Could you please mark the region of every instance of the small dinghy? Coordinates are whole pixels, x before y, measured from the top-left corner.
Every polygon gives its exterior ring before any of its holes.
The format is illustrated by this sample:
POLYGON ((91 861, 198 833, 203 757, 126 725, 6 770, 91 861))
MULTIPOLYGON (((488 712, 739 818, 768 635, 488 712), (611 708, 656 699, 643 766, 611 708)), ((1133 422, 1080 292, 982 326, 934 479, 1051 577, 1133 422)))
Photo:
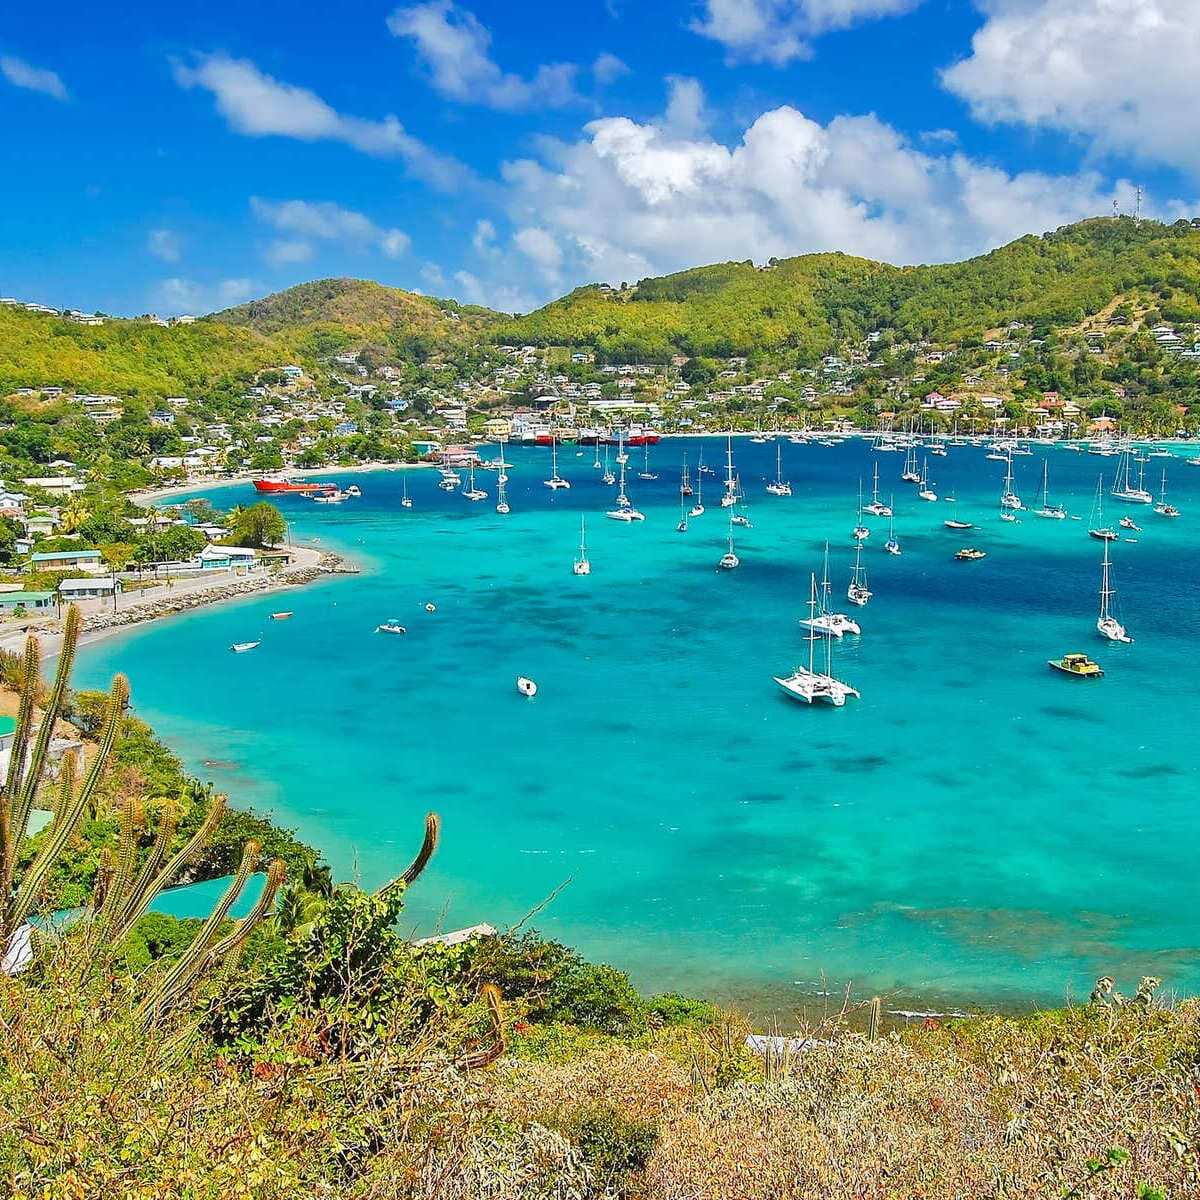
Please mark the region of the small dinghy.
POLYGON ((290 619, 295 613, 291 610, 286 610, 284 611, 274 612, 270 614, 270 619, 278 621, 290 619))
POLYGON ((229 648, 232 652, 239 653, 247 652, 255 649, 261 645, 261 639, 253 641, 236 643, 232 644, 229 648))
POLYGON ((516 679, 516 688, 521 695, 531 698, 537 694, 537 684, 531 679, 527 677, 521 676, 516 679))
POLYGON ((389 620, 377 626, 375 632, 388 634, 399 635, 406 634, 407 631, 405 626, 395 620, 389 620))
POLYGON ((431 602, 427 602, 424 607, 425 611, 428 613, 433 613, 437 611, 435 604, 431 602))

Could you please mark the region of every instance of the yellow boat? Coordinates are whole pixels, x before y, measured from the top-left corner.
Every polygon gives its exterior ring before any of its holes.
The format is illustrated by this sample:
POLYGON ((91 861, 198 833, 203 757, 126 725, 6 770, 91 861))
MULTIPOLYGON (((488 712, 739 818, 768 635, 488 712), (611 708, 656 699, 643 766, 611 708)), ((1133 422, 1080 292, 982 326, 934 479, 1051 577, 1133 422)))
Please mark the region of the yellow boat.
POLYGON ((1100 666, 1083 653, 1070 653, 1057 660, 1048 660, 1048 667, 1072 676, 1082 678, 1101 678, 1104 673, 1100 666))

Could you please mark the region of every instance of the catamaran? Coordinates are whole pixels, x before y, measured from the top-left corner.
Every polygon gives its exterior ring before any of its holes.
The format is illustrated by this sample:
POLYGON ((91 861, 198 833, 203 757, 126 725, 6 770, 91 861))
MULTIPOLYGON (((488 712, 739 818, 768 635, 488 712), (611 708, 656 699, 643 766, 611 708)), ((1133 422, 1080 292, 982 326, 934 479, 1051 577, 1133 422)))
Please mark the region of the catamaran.
POLYGON ((587 556, 586 545, 586 519, 581 514, 581 531, 579 553, 573 564, 573 574, 577 576, 590 575, 590 562, 587 556))
POLYGON ((559 476, 557 468, 557 440, 553 435, 551 439, 552 461, 552 473, 550 478, 544 481, 545 485, 553 490, 564 489, 569 489, 571 486, 570 482, 559 476))
POLYGON ((1176 518, 1180 516, 1180 510, 1173 505, 1166 502, 1166 468, 1164 467, 1162 475, 1159 500, 1154 506, 1154 513, 1170 518, 1176 518))
POLYGON ((1064 519, 1067 515, 1064 506, 1050 504, 1048 496, 1048 457, 1044 462, 1042 498, 1042 505, 1035 511, 1035 516, 1052 519, 1064 519))
POLYGON ((725 487, 725 492, 721 499, 721 507, 733 507, 737 501, 737 482, 734 472, 732 454, 732 440, 730 435, 727 439, 727 457, 725 487))
POLYGON ((807 668, 799 667, 788 677, 772 677, 776 683, 788 696, 809 704, 819 701, 838 707, 844 706, 846 699, 851 696, 858 698, 861 694, 850 685, 832 676, 832 637, 825 637, 825 672, 817 672, 815 668, 816 641, 819 635, 817 611, 818 605, 815 572, 811 577, 809 609, 811 615, 802 623, 808 626, 809 660, 807 668))
POLYGON ((917 460, 916 445, 912 444, 907 450, 901 479, 906 482, 921 483, 921 474, 917 467, 917 460))
MULTIPOLYGON (((775 479, 767 485, 767 492, 772 496, 792 496, 792 484, 784 479, 784 443, 775 442, 775 479)), ((876 475, 879 467, 876 467, 876 475)))
POLYGON ((879 491, 879 469, 877 461, 874 466, 873 483, 873 493, 871 502, 863 509, 866 513, 880 517, 892 517, 892 508, 880 500, 879 491))
POLYGON ((865 569, 862 564, 861 558, 862 546, 860 541, 856 546, 856 556, 851 578, 847 591, 847 597, 852 603, 861 607, 866 605, 872 595, 867 585, 865 569))
POLYGON ((932 486, 928 480, 928 465, 927 458, 922 460, 922 467, 918 482, 919 484, 918 497, 927 501, 936 501, 938 497, 932 486))
POLYGON ((1100 607, 1096 628, 1101 635, 1110 640, 1125 643, 1133 643, 1123 626, 1112 614, 1113 601, 1117 591, 1111 586, 1111 568, 1108 541, 1105 539, 1102 566, 1102 576, 1100 592, 1100 607))
POLYGON ((719 559, 718 568, 725 570, 731 570, 737 568, 740 564, 740 559, 735 552, 732 513, 728 529, 727 552, 719 559))
POLYGON ((848 615, 829 611, 832 588, 829 573, 829 544, 825 542, 823 576, 820 592, 821 600, 819 611, 816 615, 800 622, 814 630, 818 634, 840 638, 846 633, 861 635, 860 625, 848 615))
POLYGON ((656 480, 658 477, 657 473, 650 470, 649 455, 649 449, 650 445, 648 441, 644 447, 644 461, 643 470, 638 473, 638 478, 645 480, 656 480))
POLYGON ((408 509, 413 508, 413 502, 408 493, 407 484, 407 472, 402 472, 402 492, 401 507, 408 509))

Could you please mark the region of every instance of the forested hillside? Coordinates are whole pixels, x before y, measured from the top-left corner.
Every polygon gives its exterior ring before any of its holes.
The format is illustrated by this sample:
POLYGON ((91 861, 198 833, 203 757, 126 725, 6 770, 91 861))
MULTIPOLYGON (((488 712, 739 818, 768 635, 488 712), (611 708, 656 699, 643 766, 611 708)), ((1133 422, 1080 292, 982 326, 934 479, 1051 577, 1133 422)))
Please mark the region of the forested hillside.
POLYGON ((986 255, 960 263, 902 269, 840 254, 817 254, 776 261, 762 269, 748 263, 725 263, 647 280, 620 292, 589 286, 498 328, 497 335, 533 344, 592 345, 610 357, 644 361, 680 353, 718 357, 789 347, 816 357, 845 339, 857 340, 873 329, 893 329, 901 338, 952 341, 975 338, 1015 320, 1048 326, 1072 325, 1119 297, 1154 305, 1168 320, 1200 320, 1200 228, 1184 222, 1171 226, 1122 218, 1086 221, 1040 237, 1030 235, 986 255))

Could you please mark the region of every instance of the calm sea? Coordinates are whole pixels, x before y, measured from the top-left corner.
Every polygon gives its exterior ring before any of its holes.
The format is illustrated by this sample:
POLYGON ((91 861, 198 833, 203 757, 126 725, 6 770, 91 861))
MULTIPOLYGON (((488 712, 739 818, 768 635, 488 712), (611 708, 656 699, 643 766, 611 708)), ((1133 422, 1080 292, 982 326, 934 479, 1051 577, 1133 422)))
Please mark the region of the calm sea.
MULTIPOLYGON (((1111 478, 1118 460, 1049 450, 1051 495, 1083 520, 997 520, 1004 465, 967 446, 929 463, 938 503, 923 502, 899 478, 904 458, 853 440, 835 448, 782 444, 792 499, 766 496, 776 448, 739 439, 734 451, 754 528, 738 531, 739 570, 718 572, 727 530, 716 476, 704 476, 708 512, 679 534, 678 472, 685 452, 695 472, 700 442, 666 441, 651 452, 652 482, 630 477, 629 492, 648 519, 629 526, 602 517, 611 499, 588 450, 559 453, 571 491, 549 491, 547 451, 509 448, 511 516, 495 514, 495 474, 478 476, 490 499, 477 505, 437 490, 433 471, 406 472, 415 508, 401 508, 401 473, 337 474, 362 486, 363 498, 330 507, 283 499, 295 539, 342 550, 363 564, 362 575, 202 610, 105 641, 82 652, 78 683, 99 687, 116 669, 131 676, 135 706, 204 778, 319 844, 339 876, 377 886, 408 863, 430 808, 444 817, 443 844, 407 907, 414 929, 517 922, 536 909, 535 927, 629 970, 642 988, 687 990, 769 1009, 808 1002, 851 981, 857 994, 887 993, 892 1008, 981 1003, 1011 1006, 1085 996, 1095 976, 1112 973, 1127 990, 1151 973, 1179 992, 1200 992, 1197 777, 1200 470, 1178 458, 1146 464, 1154 489, 1164 462, 1179 521, 1111 501, 1110 517, 1133 512, 1144 530, 1111 546, 1121 615, 1136 643, 1106 644, 1095 633, 1101 545, 1086 534, 1098 474, 1111 478), (844 710, 805 707, 781 695, 771 679, 807 658, 799 621, 828 538, 836 599, 845 598, 860 477, 869 495, 876 463, 885 500, 894 493, 900 558, 883 553, 888 522, 875 519, 863 554, 875 598, 860 615, 864 634, 835 646, 834 671, 862 691, 844 710), (1096 684, 1052 674, 1045 662, 1072 649, 1093 653, 1107 672, 1096 684), (587 515, 591 577, 572 576, 581 514, 587 515), (954 562, 953 551, 970 542, 989 552, 979 563, 954 562), (408 625, 406 638, 373 632, 388 617, 408 625), (951 515, 980 524, 967 535, 942 528, 951 515), (518 674, 538 681, 535 700, 516 694, 518 674), (261 637, 257 652, 233 655, 229 643, 261 637), (296 610, 287 623, 267 619, 278 608, 296 610)), ((1017 486, 1028 504, 1041 486, 1043 456, 1016 458, 1017 486)), ((209 493, 223 505, 254 499, 246 487, 209 493)), ((704 460, 721 471, 724 442, 705 441, 704 460)))

